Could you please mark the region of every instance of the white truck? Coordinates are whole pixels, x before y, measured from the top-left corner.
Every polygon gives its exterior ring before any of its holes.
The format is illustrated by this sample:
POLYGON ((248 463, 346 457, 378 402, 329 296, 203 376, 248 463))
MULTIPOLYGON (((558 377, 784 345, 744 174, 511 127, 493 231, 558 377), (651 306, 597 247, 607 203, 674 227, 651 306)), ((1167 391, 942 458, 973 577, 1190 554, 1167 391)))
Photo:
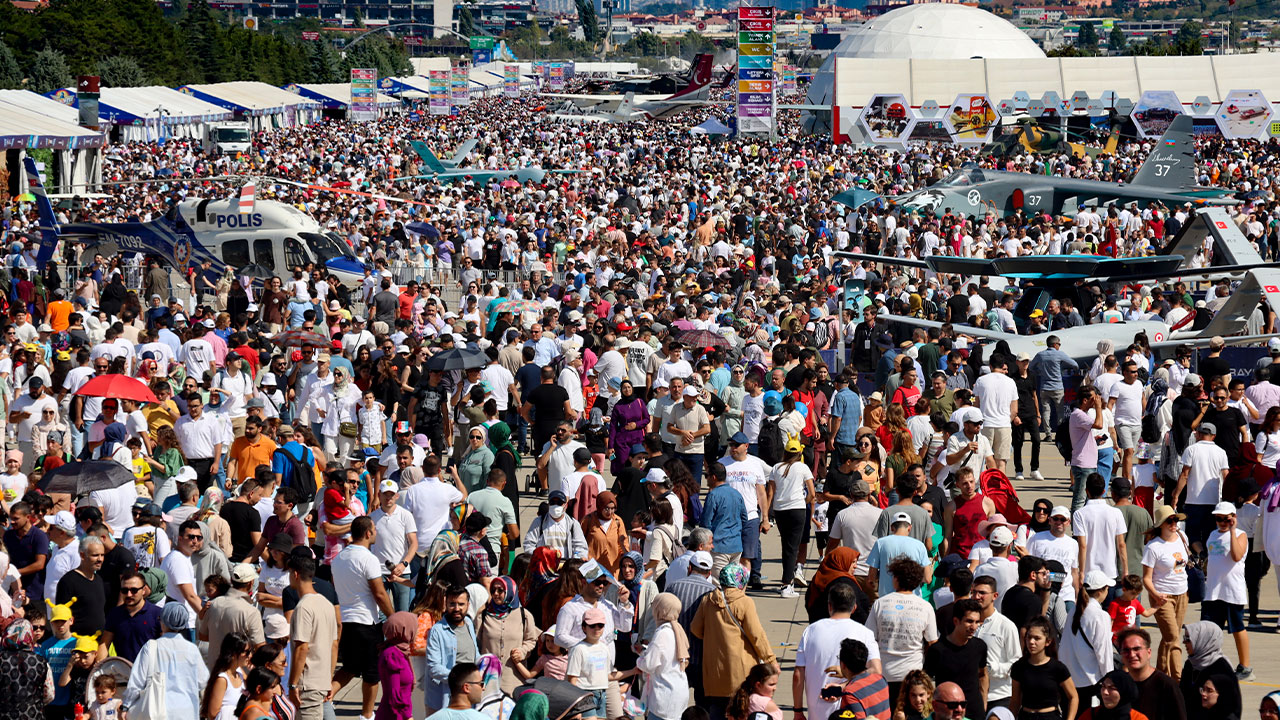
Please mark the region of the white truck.
POLYGON ((213 154, 227 154, 246 153, 250 151, 252 146, 252 130, 249 122, 236 120, 207 123, 205 127, 205 137, 204 148, 206 153, 213 154))

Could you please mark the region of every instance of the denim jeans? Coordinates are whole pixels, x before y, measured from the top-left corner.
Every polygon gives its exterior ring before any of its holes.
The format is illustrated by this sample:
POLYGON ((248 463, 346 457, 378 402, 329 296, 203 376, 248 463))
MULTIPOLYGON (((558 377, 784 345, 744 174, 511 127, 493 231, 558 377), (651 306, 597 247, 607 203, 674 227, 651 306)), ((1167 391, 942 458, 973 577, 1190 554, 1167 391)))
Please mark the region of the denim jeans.
POLYGON ((1084 506, 1086 502, 1086 481, 1089 475, 1097 471, 1097 467, 1079 467, 1071 466, 1072 486, 1072 499, 1071 508, 1072 512, 1084 506))
POLYGON ((742 532, 742 558, 751 562, 750 581, 760 580, 761 558, 760 527, 762 520, 759 517, 745 521, 742 532))
POLYGON ((693 477, 695 485, 701 488, 701 482, 705 460, 704 453, 678 453, 677 457, 687 465, 693 477))
POLYGON ((1109 483, 1114 466, 1115 456, 1115 448, 1098 448, 1098 464, 1097 471, 1102 475, 1103 479, 1109 483))
POLYGON ((384 578, 384 585, 392 601, 393 606, 396 612, 401 612, 408 611, 412 599, 413 589, 411 586, 396 582, 384 578))

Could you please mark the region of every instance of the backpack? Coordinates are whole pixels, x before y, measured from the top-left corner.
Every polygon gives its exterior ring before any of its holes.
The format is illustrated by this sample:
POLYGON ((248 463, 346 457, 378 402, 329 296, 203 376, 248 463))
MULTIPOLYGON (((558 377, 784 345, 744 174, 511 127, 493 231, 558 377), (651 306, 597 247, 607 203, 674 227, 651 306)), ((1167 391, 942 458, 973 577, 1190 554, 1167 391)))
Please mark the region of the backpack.
POLYGON ((1057 448, 1064 461, 1069 465, 1072 457, 1073 449, 1070 427, 1070 415, 1068 414, 1057 427, 1054 432, 1054 440, 1057 448))
POLYGON ((814 324, 813 335, 813 345, 817 348, 825 348, 829 340, 830 334, 828 323, 824 320, 820 320, 814 324))
POLYGON ((316 484, 314 480, 314 459, 309 448, 304 448, 303 459, 298 458, 281 446, 273 452, 273 456, 280 455, 286 459, 286 467, 292 472, 282 473, 283 478, 282 487, 292 487, 297 493, 297 503, 302 504, 314 501, 316 493, 316 484), (303 462, 306 458, 310 458, 309 462, 303 462), (303 481, 305 477, 310 481, 303 481))
POLYGON ((768 465, 775 465, 782 460, 786 439, 785 435, 779 425, 781 415, 775 418, 765 418, 762 422, 758 439, 759 458, 768 465))

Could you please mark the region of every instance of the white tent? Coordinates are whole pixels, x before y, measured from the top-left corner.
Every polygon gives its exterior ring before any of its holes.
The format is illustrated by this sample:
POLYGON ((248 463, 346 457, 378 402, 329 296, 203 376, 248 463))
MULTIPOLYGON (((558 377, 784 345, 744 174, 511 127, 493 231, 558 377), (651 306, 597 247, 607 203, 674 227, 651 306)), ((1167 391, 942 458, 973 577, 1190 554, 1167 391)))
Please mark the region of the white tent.
MULTIPOLYGON (((285 91, 296 92, 304 97, 319 101, 325 109, 346 110, 351 102, 351 83, 305 84, 298 83, 285 86, 285 91)), ((376 95, 376 103, 379 108, 385 111, 400 108, 400 102, 395 98, 379 91, 376 95)))
POLYGON ((320 117, 320 103, 266 83, 251 81, 237 81, 211 84, 196 84, 179 87, 178 91, 209 102, 234 112, 251 123, 255 131, 298 125, 306 125, 315 122, 320 117))
POLYGON ((104 124, 114 124, 122 141, 146 141, 171 137, 199 138, 204 136, 204 123, 232 118, 232 111, 164 86, 149 86, 130 88, 100 88, 99 117, 104 124))
POLYGON ((62 122, 77 125, 79 120, 78 110, 51 98, 26 90, 0 90, 0 103, 16 106, 20 109, 49 117, 62 122))
MULTIPOLYGON (((100 151, 106 139, 104 134, 12 103, 25 97, 7 92, 0 104, 0 150, 50 149, 54 152, 57 173, 49 179, 57 181, 49 188, 54 192, 71 192, 84 189, 87 183, 100 179, 100 151)), ((20 165, 10 169, 24 175, 25 171, 20 165)))

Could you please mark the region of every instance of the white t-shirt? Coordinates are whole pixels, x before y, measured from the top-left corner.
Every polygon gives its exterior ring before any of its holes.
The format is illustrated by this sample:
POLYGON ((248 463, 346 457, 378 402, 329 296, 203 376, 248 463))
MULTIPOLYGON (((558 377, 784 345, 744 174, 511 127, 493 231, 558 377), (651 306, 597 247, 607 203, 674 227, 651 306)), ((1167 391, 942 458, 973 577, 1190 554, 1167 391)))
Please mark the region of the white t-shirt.
POLYGON ((426 556, 431 542, 445 525, 450 507, 463 499, 462 493, 451 483, 442 482, 438 480, 425 479, 403 491, 398 502, 413 514, 419 539, 418 556, 426 556))
POLYGON ((594 644, 583 642, 574 645, 569 654, 566 675, 578 678, 577 686, 586 690, 600 690, 607 689, 609 685, 609 675, 613 665, 614 646, 612 642, 607 643, 602 640, 594 644))
POLYGON ((859 640, 867 647, 868 662, 880 659, 880 650, 875 635, 865 626, 849 618, 838 619, 826 618, 808 626, 803 633, 796 650, 795 667, 806 667, 805 692, 809 715, 815 718, 825 718, 838 708, 838 704, 821 699, 820 692, 824 686, 838 682, 836 676, 827 674, 825 670, 830 667, 838 667, 840 643, 847 638, 859 640))
POLYGON ((90 492, 90 498, 98 502, 102 507, 104 522, 111 528, 113 536, 116 540, 120 539, 127 528, 133 525, 132 514, 131 510, 138 497, 135 483, 126 483, 116 488, 90 492))
POLYGON ((1177 595, 1187 592, 1188 586, 1186 567, 1189 553, 1180 535, 1171 542, 1158 537, 1147 543, 1142 560, 1143 566, 1153 568, 1153 585, 1158 592, 1168 595, 1177 595))
POLYGON ((29 484, 28 476, 20 472, 11 474, 0 474, 0 490, 6 503, 13 503, 20 499, 27 491, 29 484))
POLYGON ((726 469, 726 482, 741 494, 746 506, 749 520, 757 519, 759 515, 758 497, 756 488, 766 486, 771 469, 769 465, 757 457, 748 455, 743 461, 736 461, 730 456, 722 457, 720 462, 726 469))
POLYGON ((1082 569, 1082 574, 1086 574, 1092 570, 1100 570, 1109 578, 1117 577, 1116 552, 1116 535, 1125 535, 1126 525, 1123 515, 1119 510, 1111 506, 1103 499, 1090 499, 1085 505, 1073 513, 1072 528, 1074 537, 1085 537, 1087 541, 1085 552, 1085 565, 1082 569))
MULTIPOLYGON (((26 412, 30 414, 17 423, 17 438, 19 442, 31 442, 33 425, 42 420, 42 411, 46 408, 52 409, 56 414, 58 410, 57 402, 53 397, 43 394, 37 398, 32 398, 28 392, 24 392, 19 396, 15 398, 10 406, 10 412, 26 412)), ((36 453, 43 453, 45 448, 35 448, 36 453)))
POLYGON ((1216 505, 1221 499, 1221 488, 1222 472, 1229 469, 1230 463, 1226 452, 1212 441, 1201 440, 1185 448, 1181 457, 1182 465, 1190 467, 1186 489, 1186 505, 1216 505))
POLYGON ((188 377, 202 378, 206 372, 212 368, 216 359, 213 347, 208 341, 199 338, 186 341, 182 346, 179 353, 179 360, 183 363, 188 377))
POLYGON ((561 482, 561 488, 567 498, 571 500, 577 498, 580 489, 584 481, 593 480, 597 485, 596 495, 607 490, 604 478, 593 471, 588 470, 586 471, 574 471, 564 476, 561 482))
POLYGON ((172 548, 169 536, 162 528, 147 525, 129 527, 125 532, 121 544, 132 553, 139 568, 148 568, 159 567, 172 548))
POLYGON ((396 505, 391 513, 386 513, 379 507, 370 514, 377 530, 376 542, 370 547, 380 566, 385 568, 388 561, 393 565, 400 563, 404 558, 404 554, 407 547, 407 533, 418 533, 414 515, 403 507, 396 505))
POLYGON ((338 595, 344 623, 373 625, 378 617, 379 609, 368 583, 369 580, 382 578, 382 566, 370 550, 360 545, 352 544, 344 548, 332 562, 333 585, 338 595))
POLYGON ((1155 488, 1155 474, 1158 466, 1153 463, 1146 463, 1133 465, 1134 486, 1138 488, 1155 488))
POLYGON ((194 592, 199 596, 201 589, 195 586, 195 576, 193 566, 189 557, 181 552, 170 552, 162 561, 161 567, 167 575, 166 594, 170 601, 179 602, 188 610, 188 628, 195 628, 197 616, 195 610, 190 607, 179 587, 184 584, 191 585, 194 592))
POLYGON ((1006 428, 1011 427, 1010 405, 1017 400, 1018 395, 1016 383, 1007 374, 992 372, 979 378, 974 384, 973 391, 980 399, 980 409, 983 415, 985 428, 1006 428))
POLYGON ((1050 530, 1043 530, 1032 535, 1027 544, 1028 553, 1046 561, 1055 560, 1061 563, 1065 570, 1067 577, 1064 583, 1062 594, 1068 600, 1075 597, 1076 591, 1073 571, 1077 568, 1079 560, 1079 544, 1073 537, 1066 535, 1056 538, 1050 530))
POLYGON ((503 414, 507 410, 509 399, 509 388, 515 382, 513 374, 505 367, 497 363, 491 363, 484 368, 481 373, 481 380, 486 382, 497 407, 499 414, 503 414))
MULTIPOLYGON (((1244 605, 1247 600, 1245 577, 1244 572, 1245 558, 1236 561, 1231 558, 1231 541, 1227 534, 1215 529, 1209 536, 1206 547, 1208 558, 1206 574, 1205 600, 1219 600, 1230 604, 1244 605)), ((1231 538, 1244 533, 1238 526, 1232 531, 1231 538)))
POLYGON ((1122 381, 1114 384, 1110 392, 1110 397, 1116 400, 1114 409, 1115 421, 1118 426, 1141 426, 1144 407, 1143 398, 1144 385, 1136 380, 1132 383, 1126 383, 1122 381))
MULTIPOLYGON (((285 568, 273 567, 264 564, 259 577, 259 594, 265 593, 277 597, 282 597, 284 589, 289 586, 288 572, 285 568)), ((282 608, 264 607, 263 611, 264 619, 273 616, 284 616, 282 608)))
POLYGON ((773 498, 773 508, 777 510, 787 510, 804 509, 806 505, 806 481, 813 479, 813 474, 809 467, 802 460, 790 464, 780 463, 772 468, 768 479, 775 484, 775 492, 773 498))
POLYGON ((910 671, 923 668, 925 642, 936 642, 939 638, 935 614, 931 605, 915 593, 894 593, 878 598, 873 605, 867 620, 867 627, 878 640, 885 680, 899 683, 910 671))

